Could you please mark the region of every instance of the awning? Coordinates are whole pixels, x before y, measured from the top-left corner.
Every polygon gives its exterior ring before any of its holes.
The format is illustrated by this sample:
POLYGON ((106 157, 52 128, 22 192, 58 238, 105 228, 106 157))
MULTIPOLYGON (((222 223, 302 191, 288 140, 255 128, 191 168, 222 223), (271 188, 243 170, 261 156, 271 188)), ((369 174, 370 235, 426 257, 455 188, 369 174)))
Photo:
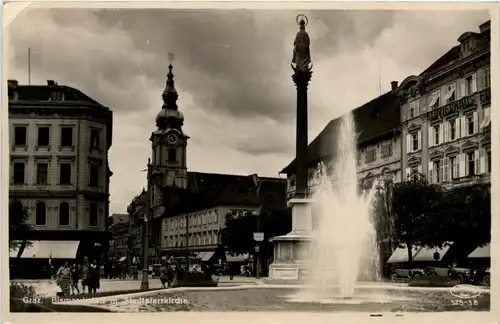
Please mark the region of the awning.
POLYGON ((127 258, 125 255, 123 258, 122 256, 119 260, 119 262, 122 262, 126 260, 127 258))
POLYGON ((247 253, 235 255, 231 255, 230 253, 226 252, 226 261, 229 262, 244 262, 248 260, 249 256, 249 254, 247 253))
POLYGON ((416 261, 440 261, 443 257, 448 251, 450 247, 450 245, 446 244, 448 245, 441 247, 443 248, 429 248, 421 247, 415 255, 414 254, 413 260, 416 261), (434 252, 438 252, 440 256, 439 260, 435 260, 434 257, 434 252))
POLYGON ((469 254, 468 258, 490 258, 490 244, 487 244, 481 247, 477 247, 471 254, 469 254))
POLYGON ((80 243, 79 241, 30 241, 31 245, 24 250, 21 258, 48 259, 72 259, 76 258, 76 254, 80 243))
MULTIPOLYGON (((408 251, 406 247, 407 246, 403 247, 400 247, 396 248, 396 249, 387 261, 386 263, 397 263, 408 262, 408 251)), ((418 250, 414 248, 412 250, 412 256, 413 258, 418 250)))
POLYGON ((485 115, 481 124, 480 127, 482 129, 490 126, 491 122, 491 118, 490 115, 485 115))
POLYGON ((207 252, 201 252, 198 254, 198 258, 199 258, 203 261, 208 261, 213 256, 215 252, 209 251, 207 252))

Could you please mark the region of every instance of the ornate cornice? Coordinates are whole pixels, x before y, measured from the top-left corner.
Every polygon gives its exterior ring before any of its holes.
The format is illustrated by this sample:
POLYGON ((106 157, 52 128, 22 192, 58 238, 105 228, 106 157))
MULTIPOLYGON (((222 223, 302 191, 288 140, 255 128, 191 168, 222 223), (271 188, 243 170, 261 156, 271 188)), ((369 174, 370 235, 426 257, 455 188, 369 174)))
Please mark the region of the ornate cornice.
POLYGON ((467 140, 461 147, 462 151, 469 151, 473 150, 478 149, 479 146, 478 143, 473 141, 467 140))

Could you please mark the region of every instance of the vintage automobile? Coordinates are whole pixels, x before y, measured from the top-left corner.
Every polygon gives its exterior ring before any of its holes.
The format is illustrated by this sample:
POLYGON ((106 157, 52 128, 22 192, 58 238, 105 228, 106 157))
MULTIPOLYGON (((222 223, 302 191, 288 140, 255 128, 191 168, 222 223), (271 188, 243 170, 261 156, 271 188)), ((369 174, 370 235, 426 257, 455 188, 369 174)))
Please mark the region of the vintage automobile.
POLYGON ((490 268, 481 268, 473 271, 472 274, 471 279, 471 283, 480 285, 489 286, 490 286, 490 278, 491 280, 490 268))
POLYGON ((418 276, 422 276, 426 275, 425 270, 423 269, 418 268, 406 269, 399 268, 397 269, 393 269, 392 273, 391 274, 391 280, 392 282, 396 282, 400 279, 413 279, 418 276))
POLYGON ((458 281, 459 284, 466 283, 470 281, 471 277, 471 270, 468 268, 459 267, 455 266, 448 267, 429 267, 426 271, 427 275, 432 276, 447 276, 454 280, 458 281))

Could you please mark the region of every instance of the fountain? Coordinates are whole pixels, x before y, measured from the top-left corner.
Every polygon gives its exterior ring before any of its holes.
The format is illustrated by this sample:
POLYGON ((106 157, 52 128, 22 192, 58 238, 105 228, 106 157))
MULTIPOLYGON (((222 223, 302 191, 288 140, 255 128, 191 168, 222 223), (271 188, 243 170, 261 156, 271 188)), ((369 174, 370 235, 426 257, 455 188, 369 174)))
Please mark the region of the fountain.
POLYGON ((334 174, 328 174, 326 167, 322 162, 316 171, 312 182, 315 186, 311 195, 312 205, 312 213, 317 219, 317 226, 312 232, 313 239, 310 247, 307 265, 310 273, 309 284, 303 291, 314 299, 334 294, 344 299, 353 298, 356 284, 359 279, 365 279, 376 280, 380 279, 379 253, 374 222, 371 211, 376 184, 371 188, 363 193, 359 193, 356 165, 356 148, 355 129, 353 117, 350 113, 343 117, 338 136, 337 151, 337 158, 334 162, 334 174))

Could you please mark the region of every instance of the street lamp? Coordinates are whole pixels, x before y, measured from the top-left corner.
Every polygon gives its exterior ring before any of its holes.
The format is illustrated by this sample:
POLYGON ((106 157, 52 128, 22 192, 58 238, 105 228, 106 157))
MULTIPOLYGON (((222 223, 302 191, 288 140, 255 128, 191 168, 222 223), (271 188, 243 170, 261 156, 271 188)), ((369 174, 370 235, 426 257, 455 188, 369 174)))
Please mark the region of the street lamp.
POLYGON ((144 215, 143 230, 143 240, 142 244, 143 250, 143 263, 142 280, 140 290, 149 290, 149 262, 148 258, 149 248, 149 226, 148 222, 151 217, 151 180, 152 168, 151 161, 152 160, 148 159, 147 169, 142 171, 147 171, 147 189, 146 193, 147 195, 146 214, 144 215))

